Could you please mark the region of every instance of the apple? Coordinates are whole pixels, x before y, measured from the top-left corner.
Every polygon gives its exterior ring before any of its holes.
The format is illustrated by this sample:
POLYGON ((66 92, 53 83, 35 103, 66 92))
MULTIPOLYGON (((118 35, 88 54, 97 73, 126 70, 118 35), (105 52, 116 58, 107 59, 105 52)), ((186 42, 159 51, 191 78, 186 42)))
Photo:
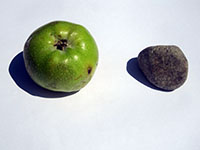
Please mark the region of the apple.
POLYGON ((44 88, 54 91, 67 92, 71 92, 78 91, 86 85, 91 79, 94 73, 97 66, 98 60, 98 49, 94 39, 91 35, 87 29, 80 25, 64 21, 54 21, 42 26, 32 33, 26 42, 24 47, 23 54, 26 69, 31 78, 39 85, 44 88))

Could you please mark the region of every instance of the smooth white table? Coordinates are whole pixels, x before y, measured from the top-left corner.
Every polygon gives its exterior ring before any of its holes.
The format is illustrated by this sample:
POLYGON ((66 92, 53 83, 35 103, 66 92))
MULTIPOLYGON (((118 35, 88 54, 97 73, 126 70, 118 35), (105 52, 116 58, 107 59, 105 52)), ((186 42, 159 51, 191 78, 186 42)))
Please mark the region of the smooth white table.
POLYGON ((0 57, 0 97, 0 149, 3 150, 200 150, 200 90, 199 86, 200 82, 200 61, 199 57, 200 53, 200 18, 200 0, 147 0, 103 0, 99 1, 95 0, 54 0, 50 1, 46 0, 22 0, 14 1, 8 0, 1 2, 0 9, 1 26, 0 43, 1 54, 0 57), (58 94, 43 89, 39 87, 28 77, 24 68, 22 56, 23 47, 26 40, 31 33, 40 26, 55 20, 64 20, 80 24, 86 27, 94 37, 98 45, 99 51, 99 64, 94 76, 88 85, 80 91, 72 95, 58 94), (141 50, 149 46, 162 44, 167 45, 178 45, 183 51, 189 62, 189 73, 188 78, 184 85, 172 92, 166 92, 151 88, 141 77, 136 67, 130 67, 135 65, 134 61, 141 50))

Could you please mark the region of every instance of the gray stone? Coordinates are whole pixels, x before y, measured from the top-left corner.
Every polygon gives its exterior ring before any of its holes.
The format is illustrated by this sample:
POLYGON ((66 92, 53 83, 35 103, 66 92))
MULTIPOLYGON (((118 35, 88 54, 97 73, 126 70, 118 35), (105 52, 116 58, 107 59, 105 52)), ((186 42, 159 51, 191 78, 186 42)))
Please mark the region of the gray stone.
POLYGON ((176 89, 182 85, 186 81, 188 72, 188 62, 185 56, 179 47, 175 46, 153 46, 145 49, 140 52, 138 56, 138 63, 140 68, 148 80, 157 87, 166 90, 172 90, 176 89))

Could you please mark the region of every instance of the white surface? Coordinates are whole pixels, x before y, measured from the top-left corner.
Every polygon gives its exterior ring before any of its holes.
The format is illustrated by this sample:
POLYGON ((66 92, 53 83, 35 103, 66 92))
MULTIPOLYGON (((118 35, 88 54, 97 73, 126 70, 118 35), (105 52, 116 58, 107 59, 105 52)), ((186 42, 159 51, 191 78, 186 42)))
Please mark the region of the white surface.
POLYGON ((0 9, 1 26, 0 43, 1 54, 0 57, 0 84, 0 92, 1 96, 0 103, 0 150, 7 150, 100 150, 194 150, 200 150, 200 99, 199 85, 200 69, 200 61, 199 57, 200 53, 200 28, 200 0, 159 0, 103 0, 99 1, 91 0, 34 0, 30 1, 26 0, 21 0, 15 1, 8 0, 1 2, 0 9), (36 28, 53 20, 64 20, 81 24, 87 28, 93 35, 98 45, 99 51, 99 65, 92 80, 86 87, 76 94, 69 96, 57 98, 48 98, 31 95, 16 84, 9 73, 9 66, 14 57, 23 50, 24 43, 28 37, 36 28), (178 89, 172 92, 164 92, 152 89, 140 83, 127 72, 126 67, 128 60, 137 56, 140 51, 146 47, 158 44, 173 44, 178 45, 182 49, 189 61, 189 75, 185 84, 178 89))

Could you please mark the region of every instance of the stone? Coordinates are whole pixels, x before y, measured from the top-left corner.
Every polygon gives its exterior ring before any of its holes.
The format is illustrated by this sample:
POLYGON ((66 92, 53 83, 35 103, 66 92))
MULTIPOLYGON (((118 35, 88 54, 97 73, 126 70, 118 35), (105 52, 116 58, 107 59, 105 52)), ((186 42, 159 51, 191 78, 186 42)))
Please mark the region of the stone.
POLYGON ((164 46, 162 45, 158 45, 160 46, 154 46, 148 47, 141 51, 138 56, 138 63, 141 70, 149 81, 158 88, 169 91, 174 90, 178 88, 182 85, 183 85, 187 78, 188 72, 188 62, 184 54, 180 48, 176 46, 172 45, 168 45, 164 46))

